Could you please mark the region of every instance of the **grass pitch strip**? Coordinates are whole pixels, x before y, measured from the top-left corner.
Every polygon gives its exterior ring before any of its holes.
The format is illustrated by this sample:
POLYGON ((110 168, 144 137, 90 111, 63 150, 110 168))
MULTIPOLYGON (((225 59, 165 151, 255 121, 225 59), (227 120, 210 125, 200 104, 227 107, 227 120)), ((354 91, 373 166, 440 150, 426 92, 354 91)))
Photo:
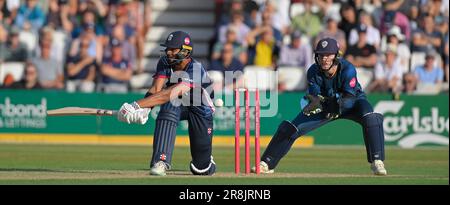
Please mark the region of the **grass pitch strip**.
MULTIPOLYGON (((402 149, 394 147, 386 147, 386 159, 385 164, 388 171, 388 176, 375 176, 371 174, 363 146, 340 147, 334 146, 327 147, 299 148, 292 149, 285 158, 281 161, 274 174, 267 175, 243 174, 235 175, 234 170, 234 147, 213 147, 213 155, 218 168, 217 172, 213 177, 193 176, 189 170, 190 154, 189 147, 176 147, 172 164, 174 168, 163 177, 149 175, 148 162, 151 156, 152 147, 140 146, 73 145, 39 144, 0 144, 0 184, 58 184, 77 185, 81 184, 94 185, 128 184, 145 185, 184 185, 188 184, 197 185, 449 185, 449 152, 448 147, 437 147, 409 149, 402 149)), ((243 173, 244 164, 242 163, 241 168, 243 173)), ((243 154, 240 161, 243 162, 243 154)))

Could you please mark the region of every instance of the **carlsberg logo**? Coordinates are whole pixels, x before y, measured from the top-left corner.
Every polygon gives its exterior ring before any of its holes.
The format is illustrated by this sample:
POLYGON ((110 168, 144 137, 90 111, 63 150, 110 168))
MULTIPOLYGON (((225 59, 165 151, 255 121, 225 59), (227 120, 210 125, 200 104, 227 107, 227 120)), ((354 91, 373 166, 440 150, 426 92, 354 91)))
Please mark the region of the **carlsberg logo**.
POLYGON ((0 112, 1 116, 0 117, 6 117, 10 118, 17 117, 34 117, 43 118, 46 116, 47 104, 45 97, 41 99, 41 104, 12 104, 10 98, 6 96, 4 103, 5 104, 0 104, 0 112))
POLYGON ((404 101, 380 101, 374 108, 375 111, 384 115, 384 121, 383 125, 385 133, 385 141, 398 141, 399 146, 406 148, 411 148, 421 144, 432 144, 449 145, 449 139, 445 133, 449 133, 449 119, 439 115, 439 109, 436 107, 431 107, 430 110, 429 115, 420 115, 421 111, 419 107, 411 107, 411 116, 400 116, 398 113, 404 105, 404 101), (392 115, 386 115, 386 113, 394 114, 392 115))

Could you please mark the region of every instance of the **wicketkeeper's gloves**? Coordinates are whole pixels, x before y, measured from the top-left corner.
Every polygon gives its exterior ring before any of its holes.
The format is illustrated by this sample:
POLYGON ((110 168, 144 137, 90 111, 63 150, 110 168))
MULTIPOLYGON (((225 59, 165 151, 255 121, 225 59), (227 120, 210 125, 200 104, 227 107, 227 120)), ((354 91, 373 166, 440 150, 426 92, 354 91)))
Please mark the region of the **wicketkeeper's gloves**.
POLYGON ((329 98, 325 98, 323 105, 324 107, 324 111, 326 114, 326 118, 331 119, 335 119, 339 117, 340 113, 340 106, 337 97, 327 97, 329 98))
POLYGON ((323 96, 319 95, 316 96, 314 95, 309 94, 304 97, 309 101, 308 105, 305 106, 303 110, 303 112, 306 116, 310 116, 312 114, 317 114, 321 112, 322 112, 323 108, 322 107, 322 103, 323 103, 325 99, 323 96))

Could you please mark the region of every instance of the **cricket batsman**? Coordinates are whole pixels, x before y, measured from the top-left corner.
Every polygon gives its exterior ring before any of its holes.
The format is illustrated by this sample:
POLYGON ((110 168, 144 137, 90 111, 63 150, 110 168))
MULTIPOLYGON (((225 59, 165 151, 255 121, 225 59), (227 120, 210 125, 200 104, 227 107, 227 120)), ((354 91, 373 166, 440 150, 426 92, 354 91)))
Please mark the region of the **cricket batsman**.
MULTIPOLYGON (((375 113, 371 104, 367 101, 366 96, 358 82, 356 70, 352 64, 340 57, 339 50, 339 46, 336 40, 331 38, 324 38, 319 41, 315 49, 315 63, 309 69, 307 73, 308 89, 306 96, 302 99, 301 104, 302 110, 293 121, 282 121, 261 158, 260 169, 261 173, 272 173, 282 157, 286 155, 296 139, 305 134, 334 120, 341 119, 349 119, 361 125, 367 154, 367 159, 374 175, 388 175, 383 162, 385 159, 384 142, 383 117, 380 113, 375 113)), ((256 171, 253 167, 252 172, 256 171)))
POLYGON ((214 107, 212 101, 213 95, 211 82, 202 64, 198 62, 191 57, 193 50, 193 43, 191 38, 186 32, 180 31, 170 33, 162 46, 165 48, 164 52, 157 65, 157 71, 154 77, 153 85, 148 91, 145 98, 131 103, 124 103, 118 113, 118 119, 123 122, 144 124, 148 120, 148 116, 150 109, 157 105, 161 105, 159 113, 156 119, 156 124, 154 132, 153 147, 153 152, 150 164, 150 174, 164 176, 167 170, 170 170, 172 157, 175 141, 177 126, 180 120, 188 120, 190 147, 192 160, 190 164, 190 171, 195 175, 214 175, 216 168, 212 155, 213 119, 214 107))

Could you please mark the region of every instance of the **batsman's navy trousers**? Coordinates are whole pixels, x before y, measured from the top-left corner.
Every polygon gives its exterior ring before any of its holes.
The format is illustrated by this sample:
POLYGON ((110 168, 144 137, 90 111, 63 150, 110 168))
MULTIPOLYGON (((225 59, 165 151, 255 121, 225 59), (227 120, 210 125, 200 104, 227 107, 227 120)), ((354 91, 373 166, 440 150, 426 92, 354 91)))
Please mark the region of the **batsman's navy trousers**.
POLYGON ((154 131, 152 162, 150 162, 150 166, 159 161, 165 161, 170 166, 174 149, 177 126, 180 120, 188 120, 188 127, 192 162, 194 166, 200 169, 206 168, 210 164, 212 152, 213 120, 212 114, 204 114, 197 106, 174 106, 170 101, 161 106, 156 122, 155 133, 154 131))

